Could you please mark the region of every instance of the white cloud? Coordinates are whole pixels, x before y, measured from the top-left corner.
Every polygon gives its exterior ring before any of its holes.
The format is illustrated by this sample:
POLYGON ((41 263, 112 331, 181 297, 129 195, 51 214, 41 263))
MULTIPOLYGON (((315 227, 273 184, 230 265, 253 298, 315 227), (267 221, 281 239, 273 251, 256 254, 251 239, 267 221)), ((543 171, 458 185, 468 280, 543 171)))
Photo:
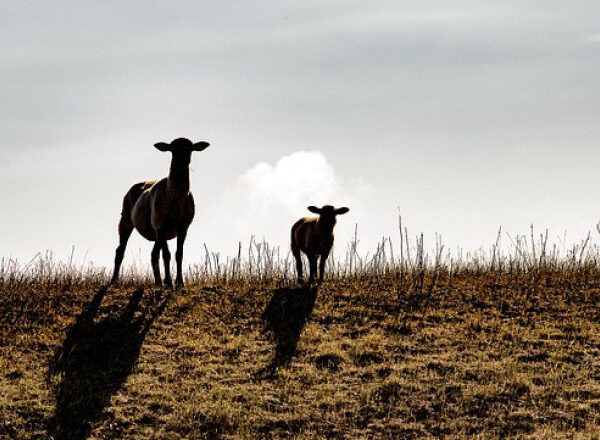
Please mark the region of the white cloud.
POLYGON ((274 209, 282 209, 290 213, 296 211, 300 205, 334 203, 339 196, 339 182, 332 165, 328 163, 326 158, 320 151, 308 152, 301 151, 283 157, 274 165, 262 162, 245 172, 237 182, 248 194, 248 200, 254 210, 262 211, 274 209))
POLYGON ((271 244, 287 248, 289 240, 289 231, 294 221, 302 216, 311 215, 305 208, 310 205, 359 206, 371 192, 371 187, 360 178, 347 178, 339 175, 323 153, 319 151, 299 151, 283 157, 274 164, 261 162, 246 171, 231 185, 223 190, 221 196, 210 209, 214 216, 212 220, 206 222, 200 233, 212 248, 220 249, 228 253, 237 246, 237 242, 241 240, 246 243, 251 235, 259 239, 265 238, 271 244))

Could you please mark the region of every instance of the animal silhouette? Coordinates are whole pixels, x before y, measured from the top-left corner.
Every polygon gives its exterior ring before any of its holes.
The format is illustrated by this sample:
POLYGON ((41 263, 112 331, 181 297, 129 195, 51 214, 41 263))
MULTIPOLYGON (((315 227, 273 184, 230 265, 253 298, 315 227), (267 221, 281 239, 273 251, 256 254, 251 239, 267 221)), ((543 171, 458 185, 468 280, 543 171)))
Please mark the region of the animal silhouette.
POLYGON ((317 261, 320 257, 319 266, 319 285, 323 282, 324 271, 325 265, 334 241, 333 229, 336 223, 336 216, 344 214, 350 210, 346 207, 338 208, 337 209, 330 205, 326 205, 320 208, 313 206, 308 206, 308 210, 319 215, 319 217, 305 217, 297 221, 293 226, 291 232, 291 249, 296 262, 299 283, 303 283, 303 271, 300 251, 304 252, 308 258, 310 267, 309 284, 315 281, 317 273, 317 261))
POLYGON ((169 175, 161 180, 140 182, 132 186, 123 199, 123 206, 119 226, 119 245, 116 250, 115 263, 111 284, 117 281, 127 242, 134 228, 145 238, 155 242, 151 255, 152 267, 156 285, 162 285, 159 264, 159 257, 162 250, 165 274, 164 281, 166 286, 172 287, 170 268, 171 254, 168 247, 167 240, 177 237, 177 246, 175 257, 177 266, 176 285, 183 286, 182 266, 183 248, 188 229, 194 217, 195 211, 194 199, 190 191, 189 166, 192 152, 205 150, 210 144, 204 141, 193 143, 188 138, 178 138, 169 143, 160 142, 153 145, 160 151, 172 153, 172 157, 169 175))

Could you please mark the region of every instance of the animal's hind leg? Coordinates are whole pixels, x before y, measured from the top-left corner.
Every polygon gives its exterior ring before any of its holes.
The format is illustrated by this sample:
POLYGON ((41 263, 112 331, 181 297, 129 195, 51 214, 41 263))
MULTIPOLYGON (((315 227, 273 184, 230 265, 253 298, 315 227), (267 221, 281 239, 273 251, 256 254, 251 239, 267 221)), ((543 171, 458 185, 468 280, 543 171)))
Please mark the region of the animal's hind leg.
POLYGON ((116 250, 115 255, 114 266, 114 270, 113 275, 110 282, 112 284, 116 282, 119 276, 120 269, 126 248, 128 240, 134 228, 133 225, 128 217, 122 214, 119 224, 119 245, 116 250))
POLYGON ((297 279, 299 284, 303 282, 303 270, 301 257, 300 250, 296 248, 292 248, 292 253, 296 261, 297 279))
POLYGON ((158 240, 154 244, 151 255, 151 261, 156 285, 161 286, 162 282, 160 274, 159 261, 161 246, 158 240))
POLYGON ((172 282, 170 268, 171 256, 166 239, 161 241, 161 246, 165 273, 164 282, 167 287, 172 287, 172 282))

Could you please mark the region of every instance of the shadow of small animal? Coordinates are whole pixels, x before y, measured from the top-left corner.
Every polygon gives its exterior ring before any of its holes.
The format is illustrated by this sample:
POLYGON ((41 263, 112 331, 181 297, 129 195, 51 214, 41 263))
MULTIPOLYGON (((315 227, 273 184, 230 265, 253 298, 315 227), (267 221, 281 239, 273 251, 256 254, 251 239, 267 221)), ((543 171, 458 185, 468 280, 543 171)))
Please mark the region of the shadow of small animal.
POLYGON ((94 296, 67 332, 66 339, 56 352, 50 364, 49 375, 60 375, 60 380, 56 392, 56 405, 54 415, 49 424, 48 431, 56 440, 83 440, 89 436, 94 422, 98 420, 113 394, 118 391, 131 373, 139 356, 141 347, 147 333, 155 319, 164 311, 170 297, 154 297, 151 304, 135 316, 144 292, 141 288, 133 293, 125 307, 118 316, 107 316, 99 322, 94 322, 108 288, 103 287, 94 296))
POLYGON ((298 288, 283 288, 275 290, 262 316, 265 328, 272 336, 275 342, 275 354, 270 364, 256 373, 256 378, 267 378, 276 376, 278 368, 288 366, 296 352, 301 333, 313 310, 319 287, 306 285, 298 288))

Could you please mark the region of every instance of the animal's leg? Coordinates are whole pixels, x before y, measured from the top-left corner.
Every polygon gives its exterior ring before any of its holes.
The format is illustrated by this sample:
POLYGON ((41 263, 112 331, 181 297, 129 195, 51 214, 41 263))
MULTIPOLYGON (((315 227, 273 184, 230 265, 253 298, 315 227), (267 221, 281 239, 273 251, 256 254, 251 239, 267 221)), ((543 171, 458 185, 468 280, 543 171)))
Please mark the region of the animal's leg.
POLYGON ((176 280, 176 286, 183 286, 182 266, 183 252, 183 248, 187 233, 187 229, 178 232, 177 238, 177 247, 175 256, 176 260, 177 269, 176 280))
POLYGON ((172 288, 172 283, 171 274, 170 270, 171 254, 169 250, 168 245, 166 240, 161 240, 161 246, 165 272, 164 283, 167 287, 172 288))
POLYGON ((113 275, 111 279, 110 284, 112 284, 116 282, 119 276, 120 269, 124 255, 128 240, 134 228, 132 223, 128 216, 122 215, 119 224, 119 245, 116 250, 115 255, 114 266, 114 270, 113 275))
POLYGON ((301 257, 300 250, 296 248, 292 248, 292 252, 294 257, 296 261, 297 277, 298 283, 302 283, 303 281, 303 269, 301 257))
POLYGON ((324 271, 326 262, 328 257, 328 253, 326 254, 322 254, 320 258, 319 265, 319 279, 318 284, 322 284, 324 276, 324 271))
POLYGON ((308 282, 311 284, 315 281, 317 270, 317 260, 318 256, 313 254, 312 255, 308 255, 308 257, 310 265, 310 273, 308 282))
POLYGON ((161 247, 160 242, 156 240, 151 255, 151 261, 155 280, 155 284, 162 287, 161 275, 160 277, 159 259, 161 247))

